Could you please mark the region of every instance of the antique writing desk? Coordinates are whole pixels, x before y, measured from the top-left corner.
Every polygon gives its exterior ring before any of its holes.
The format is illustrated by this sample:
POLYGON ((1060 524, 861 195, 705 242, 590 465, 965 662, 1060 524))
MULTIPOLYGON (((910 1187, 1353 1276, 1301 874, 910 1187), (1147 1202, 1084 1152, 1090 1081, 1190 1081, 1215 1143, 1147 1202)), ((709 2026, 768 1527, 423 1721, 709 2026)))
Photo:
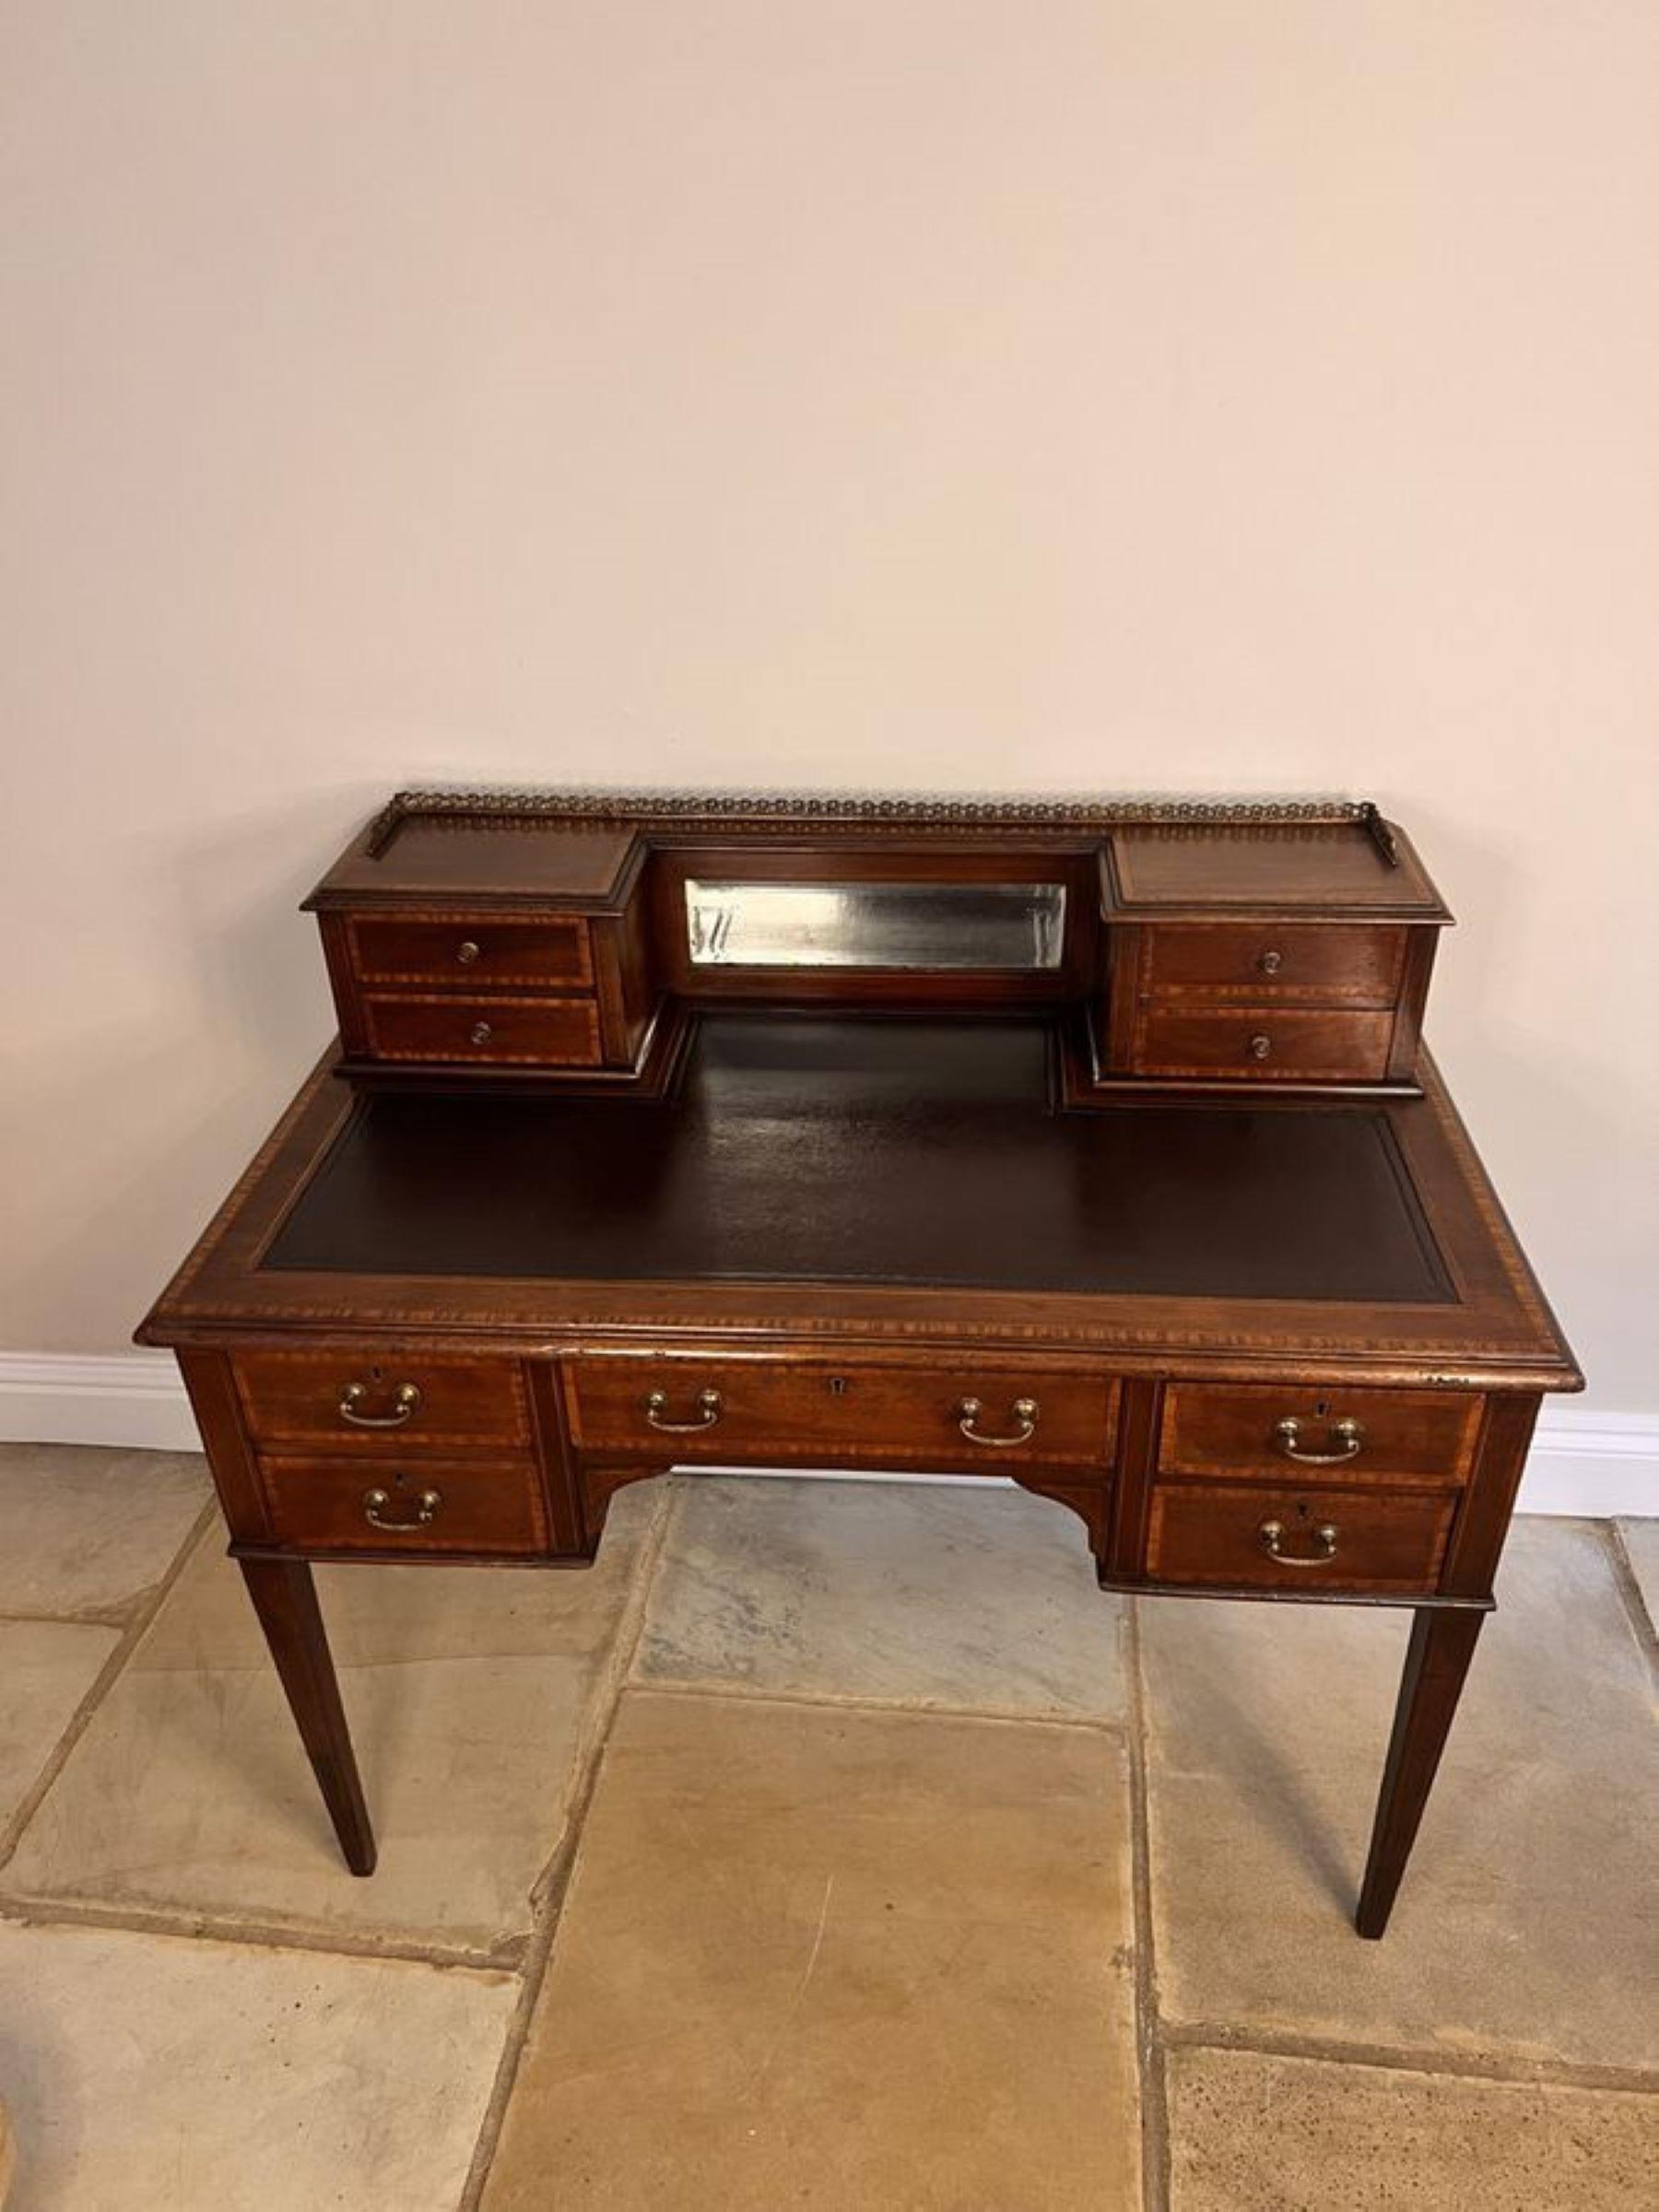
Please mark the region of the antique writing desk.
POLYGON ((1540 1396, 1579 1378, 1418 1036, 1443 907, 1406 839, 1367 806, 951 806, 405 794, 385 808, 314 892, 341 1034, 139 1333, 177 1348, 239 1559, 350 1867, 369 1874, 376 1853, 308 1563, 319 1559, 580 1565, 593 1559, 615 1489, 675 1465, 806 1465, 1007 1476, 1080 1517, 1103 1587, 1136 1592, 1410 1606, 1415 1619, 1356 1924, 1372 1937, 1384 1928, 1486 1610, 1540 1396))

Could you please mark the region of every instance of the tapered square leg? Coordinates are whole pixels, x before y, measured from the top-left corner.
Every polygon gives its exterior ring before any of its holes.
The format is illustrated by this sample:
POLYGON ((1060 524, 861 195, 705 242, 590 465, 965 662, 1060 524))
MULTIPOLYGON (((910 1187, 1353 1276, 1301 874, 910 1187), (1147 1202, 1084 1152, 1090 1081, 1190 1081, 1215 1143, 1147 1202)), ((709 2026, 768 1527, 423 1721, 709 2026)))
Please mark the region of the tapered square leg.
POLYGON ((1447 1738, 1486 1613, 1477 1609, 1419 1608, 1415 1615, 1355 1924, 1359 1935, 1375 1940, 1385 1929, 1447 1738))
POLYGON ((368 1877, 375 1868, 377 1849, 361 1787, 311 1567, 305 1562, 244 1559, 239 1563, 347 1863, 353 1874, 368 1877))

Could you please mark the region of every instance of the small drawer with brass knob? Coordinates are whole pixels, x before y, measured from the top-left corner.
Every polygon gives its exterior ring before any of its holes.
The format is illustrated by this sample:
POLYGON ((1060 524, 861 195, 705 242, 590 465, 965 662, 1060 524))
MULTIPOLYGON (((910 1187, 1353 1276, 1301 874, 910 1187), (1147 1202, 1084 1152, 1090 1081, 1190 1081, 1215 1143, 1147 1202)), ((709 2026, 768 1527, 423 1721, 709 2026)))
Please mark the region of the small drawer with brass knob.
POLYGON ((435 986, 486 987, 508 986, 515 991, 587 989, 594 982, 594 968, 588 923, 579 916, 542 915, 530 920, 458 911, 394 918, 351 915, 346 928, 350 964, 359 982, 367 986, 420 983, 435 986))
POLYGON ((456 1460, 410 1460, 399 1455, 366 1461, 297 1454, 262 1454, 257 1462, 275 1542, 310 1553, 372 1552, 386 1556, 487 1553, 492 1556, 534 1557, 549 1549, 548 1521, 539 1470, 528 1453, 456 1460))
POLYGON ((1456 1488, 1468 1481, 1486 1406, 1482 1394, 1450 1391, 1180 1382, 1168 1384, 1163 1395, 1158 1450, 1159 1473, 1224 1481, 1258 1481, 1310 1469, 1322 1483, 1456 1488))
POLYGON ((1401 992, 1407 933, 1402 926, 1276 921, 1254 924, 1159 923, 1143 933, 1139 989, 1146 997, 1161 1001, 1194 999, 1269 999, 1276 1005, 1382 1009, 1394 1006, 1401 992))
POLYGON ((1147 1523, 1146 1567, 1147 1581, 1165 1584, 1339 1593, 1431 1594, 1436 1586, 1458 1502, 1455 1495, 1423 1491, 1306 1489, 1281 1487, 1159 1482, 1153 1488, 1147 1523))
POLYGON ((1133 1072, 1149 1076, 1282 1081, 1379 1081, 1385 1076, 1394 1019, 1391 1012, 1356 1012, 1257 1005, 1221 1007, 1183 1005, 1144 1007, 1137 1025, 1133 1072))
POLYGON ((585 999, 498 994, 487 998, 431 993, 370 994, 361 1003, 370 1053, 382 1061, 561 1067, 599 1065, 603 1057, 596 1002, 585 999))
POLYGON ((523 1368, 516 1359, 477 1359, 369 1347, 336 1351, 257 1349, 236 1355, 232 1367, 245 1427, 259 1447, 298 1445, 358 1454, 394 1449, 401 1455, 529 1445, 529 1412, 523 1368))

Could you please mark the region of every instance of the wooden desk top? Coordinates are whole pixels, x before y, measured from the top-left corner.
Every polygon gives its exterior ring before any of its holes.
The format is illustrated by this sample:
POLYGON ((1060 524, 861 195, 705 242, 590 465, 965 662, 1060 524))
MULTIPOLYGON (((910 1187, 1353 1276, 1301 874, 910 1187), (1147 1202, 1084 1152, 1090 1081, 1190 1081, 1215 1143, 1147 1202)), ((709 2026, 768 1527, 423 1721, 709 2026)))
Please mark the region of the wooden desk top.
POLYGON ((370 1326, 465 1341, 488 1335, 559 1347, 811 1340, 816 1345, 1001 1345, 1099 1356, 1168 1373, 1296 1372, 1539 1390, 1577 1388, 1580 1377, 1433 1070, 1420 1100, 1059 1103, 1055 1020, 772 1013, 703 1015, 677 1088, 663 1100, 384 1094, 356 1098, 319 1068, 146 1324, 144 1341, 178 1345, 370 1326))

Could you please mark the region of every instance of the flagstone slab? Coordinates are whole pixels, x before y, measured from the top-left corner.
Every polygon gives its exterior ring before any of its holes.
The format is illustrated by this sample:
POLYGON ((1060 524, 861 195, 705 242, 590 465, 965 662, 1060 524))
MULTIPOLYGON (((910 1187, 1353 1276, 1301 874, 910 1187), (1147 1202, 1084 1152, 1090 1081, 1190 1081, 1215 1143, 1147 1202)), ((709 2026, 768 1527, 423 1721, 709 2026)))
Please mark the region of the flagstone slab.
POLYGON ((205 2212, 454 2212, 520 1988, 512 1975, 206 1942, 114 1930, 0 1926, 0 2074, 15 2140, 16 2187, 8 2212, 135 2212, 139 2206, 205 2212))
POLYGON ((635 1667, 636 1679, 899 1704, 1119 1722, 1124 1714, 1120 1602, 1099 1592, 1082 1524, 1067 1508, 999 1483, 959 1485, 692 1476, 682 1477, 635 1667))
POLYGON ((1183 2049, 1171 2055, 1171 2212, 1629 2212, 1659 2197, 1659 2098, 1640 2094, 1482 2079, 1215 2050, 1183 2049))
POLYGON ((640 1555, 650 1500, 619 1500, 596 1565, 572 1571, 401 1567, 318 1569, 318 1580, 381 1855, 376 1874, 362 1880, 347 1872, 236 1568, 221 1554, 217 1532, 187 1567, 26 1830, 0 1888, 15 1896, 206 1915, 213 1921, 508 1956, 532 1928, 532 1892, 564 1830, 582 1752, 640 1555))
POLYGON ((1410 1617, 1392 1610, 1140 1601, 1147 1696, 1150 1860, 1159 1976, 1166 2018, 1234 2031, 1255 2029, 1378 2045, 1624 2067, 1659 2065, 1659 1944, 1652 1875, 1656 1739, 1651 1688, 1600 1529, 1581 1522, 1523 1518, 1512 1530, 1500 1587, 1388 1933, 1379 1943, 1360 1942, 1350 1927, 1410 1617))
POLYGON ((0 1443, 0 1615, 120 1617, 162 1579, 212 1494, 205 1461, 199 1453, 116 1450, 100 1447, 0 1443))
POLYGON ((794 2205, 1080 2208, 1139 2205, 1127 1794, 1122 1746, 1100 1730, 629 1690, 619 1708, 485 2198, 488 2212, 673 2206, 679 2212, 794 2205))

